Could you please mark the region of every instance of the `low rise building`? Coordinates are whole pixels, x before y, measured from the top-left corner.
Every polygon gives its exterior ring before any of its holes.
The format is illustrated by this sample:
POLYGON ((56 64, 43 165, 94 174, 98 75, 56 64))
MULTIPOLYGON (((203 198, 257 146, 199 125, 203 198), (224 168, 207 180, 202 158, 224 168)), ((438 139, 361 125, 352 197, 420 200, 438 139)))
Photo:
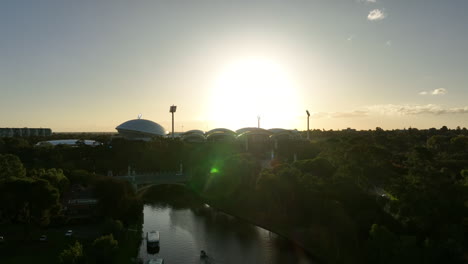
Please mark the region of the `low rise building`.
POLYGON ((42 137, 51 136, 53 131, 49 128, 0 128, 0 137, 23 137, 38 136, 42 137))

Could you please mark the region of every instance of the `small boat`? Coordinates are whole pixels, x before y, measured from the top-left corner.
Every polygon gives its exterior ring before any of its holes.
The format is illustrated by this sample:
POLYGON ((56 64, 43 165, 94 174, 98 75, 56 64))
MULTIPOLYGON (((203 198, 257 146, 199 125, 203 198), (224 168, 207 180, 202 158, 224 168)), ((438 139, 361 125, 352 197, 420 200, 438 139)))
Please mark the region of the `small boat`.
POLYGON ((146 264, 162 264, 164 263, 164 259, 162 258, 158 258, 154 259, 151 259, 146 262, 146 264))
POLYGON ((201 250, 200 254, 200 258, 207 258, 208 256, 204 250, 201 250))
POLYGON ((149 231, 151 232, 147 232, 146 241, 147 239, 147 247, 154 248, 159 246, 160 238, 159 231, 149 231))

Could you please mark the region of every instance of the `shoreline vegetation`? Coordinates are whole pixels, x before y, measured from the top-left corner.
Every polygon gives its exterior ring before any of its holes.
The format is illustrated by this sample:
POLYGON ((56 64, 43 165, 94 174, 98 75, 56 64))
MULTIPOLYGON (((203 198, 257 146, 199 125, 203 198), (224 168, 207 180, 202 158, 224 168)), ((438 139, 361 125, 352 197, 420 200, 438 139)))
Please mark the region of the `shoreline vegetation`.
MULTIPOLYGON (((468 134, 467 129, 436 129, 421 130, 413 129, 386 131, 379 128, 367 131, 332 131, 312 130, 309 135, 313 140, 279 141, 273 145, 263 141, 249 143, 249 150, 237 142, 208 142, 201 144, 189 143, 176 139, 156 138, 151 141, 130 141, 105 135, 85 136, 104 143, 98 146, 59 146, 35 147, 38 141, 64 138, 63 134, 47 138, 0 138, 0 235, 5 237, 0 247, 2 263, 13 263, 20 251, 8 250, 11 235, 5 230, 14 226, 16 241, 31 241, 53 227, 69 228, 64 219, 67 213, 65 200, 72 186, 79 185, 82 191, 88 190, 97 202, 92 219, 101 219, 97 223, 109 220, 94 238, 81 246, 71 244, 68 253, 76 253, 83 263, 91 263, 108 258, 97 253, 94 247, 105 247, 109 254, 122 247, 127 239, 105 229, 133 229, 141 220, 143 201, 128 182, 117 180, 111 175, 127 175, 129 170, 140 172, 177 171, 182 165, 189 178, 187 188, 209 204, 231 214, 303 243, 308 252, 324 263, 466 263, 468 258, 468 134), (271 160, 272 147, 276 153, 271 160)), ((50 235, 49 243, 37 245, 31 254, 48 251, 37 263, 58 261, 57 248, 51 247, 54 235, 50 235)), ((181 195, 180 202, 194 198, 181 195)), ((61 243, 61 251, 69 246, 61 243)))
POLYGON ((319 260, 304 244, 289 235, 274 229, 266 224, 258 223, 258 219, 254 219, 246 215, 243 215, 239 212, 230 211, 229 208, 222 207, 218 207, 215 201, 211 201, 201 196, 187 186, 171 185, 160 185, 156 186, 152 186, 144 190, 139 196, 145 204, 153 204, 154 202, 171 204, 171 206, 188 206, 197 208, 205 204, 207 204, 212 209, 238 219, 244 222, 264 229, 287 240, 305 252, 310 258, 314 259, 314 263, 326 263, 322 260, 319 260))

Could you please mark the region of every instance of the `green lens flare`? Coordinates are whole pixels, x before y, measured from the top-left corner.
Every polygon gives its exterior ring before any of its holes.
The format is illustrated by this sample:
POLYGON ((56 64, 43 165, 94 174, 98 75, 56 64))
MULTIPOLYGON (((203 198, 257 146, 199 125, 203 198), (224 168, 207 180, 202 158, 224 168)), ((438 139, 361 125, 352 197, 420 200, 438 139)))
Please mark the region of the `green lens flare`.
POLYGON ((211 168, 210 173, 217 173, 220 171, 216 168, 211 168))

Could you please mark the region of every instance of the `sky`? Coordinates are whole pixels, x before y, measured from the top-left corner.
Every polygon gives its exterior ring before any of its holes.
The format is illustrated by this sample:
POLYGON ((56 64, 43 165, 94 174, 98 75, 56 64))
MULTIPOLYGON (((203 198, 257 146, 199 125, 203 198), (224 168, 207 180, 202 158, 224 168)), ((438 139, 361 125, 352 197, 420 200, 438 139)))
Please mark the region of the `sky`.
POLYGON ((139 115, 160 124, 168 131, 171 126, 170 105, 177 105, 175 116, 175 131, 195 129, 208 130, 219 127, 234 129, 256 126, 259 118, 261 128, 278 127, 305 130, 307 126, 306 109, 311 113, 310 129, 373 129, 380 127, 385 129, 458 127, 468 127, 468 0, 294 0, 222 1, 186 0, 94 1, 5 0, 0 2, 0 127, 48 127, 57 132, 115 132, 116 126, 139 115))

